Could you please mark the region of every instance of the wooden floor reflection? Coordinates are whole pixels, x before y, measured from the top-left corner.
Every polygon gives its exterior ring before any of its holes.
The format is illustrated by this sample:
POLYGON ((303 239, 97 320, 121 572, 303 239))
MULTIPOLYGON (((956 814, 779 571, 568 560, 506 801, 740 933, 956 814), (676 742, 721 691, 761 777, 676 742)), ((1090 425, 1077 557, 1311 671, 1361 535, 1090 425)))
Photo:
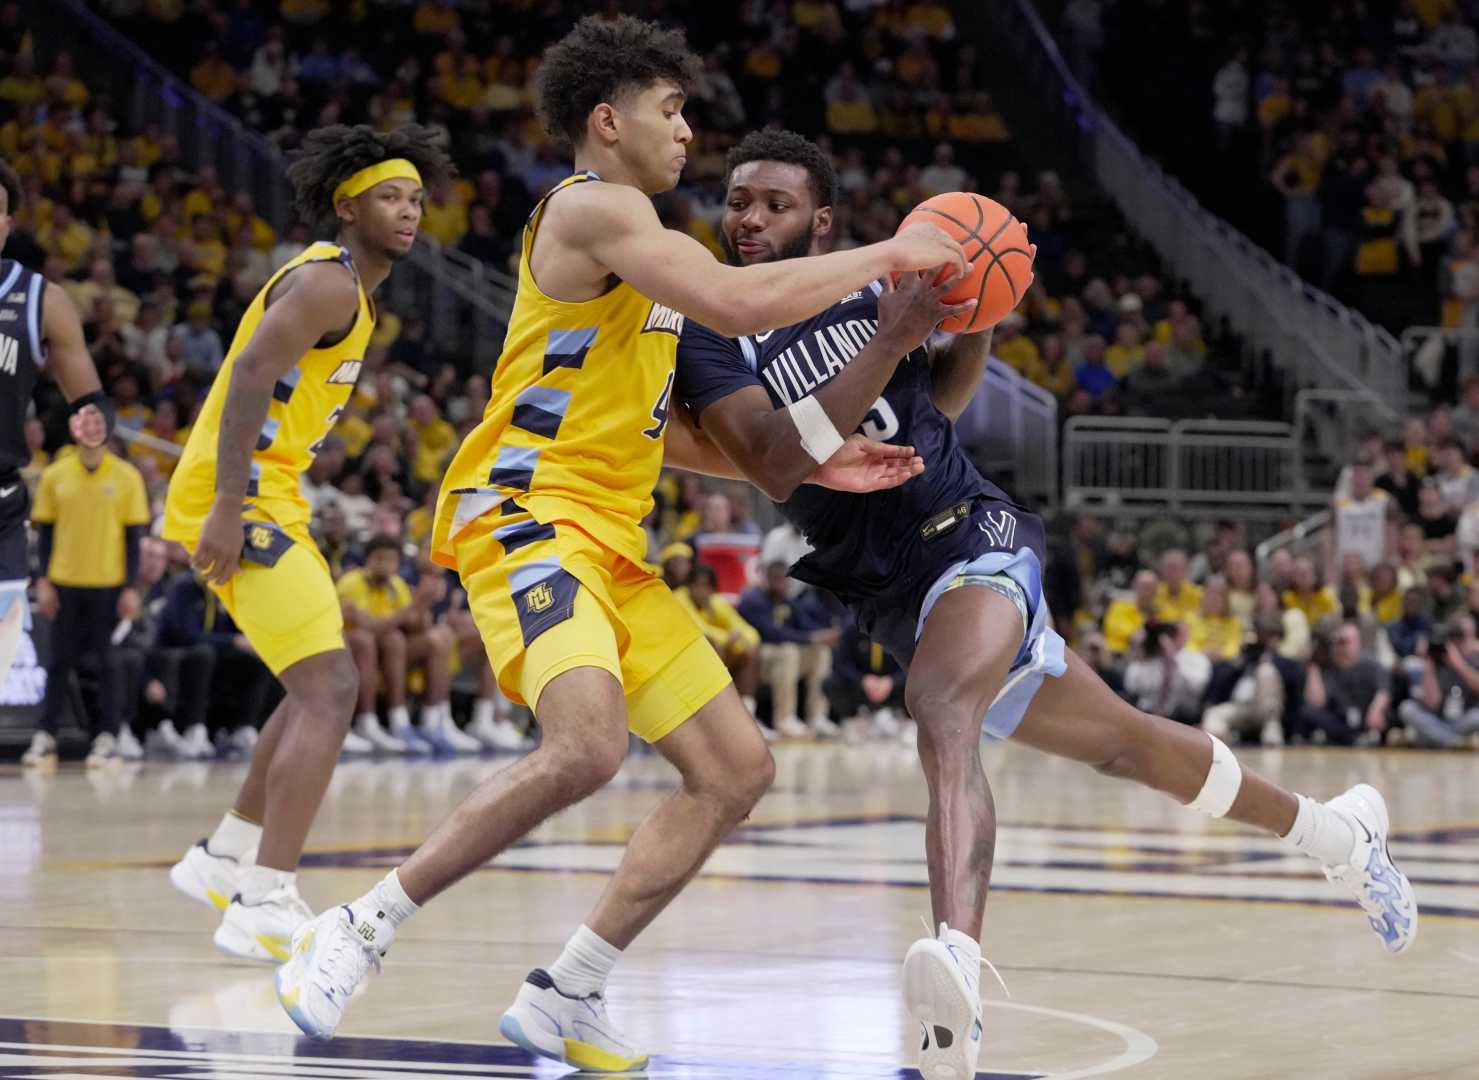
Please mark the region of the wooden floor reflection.
MULTIPOLYGON (((1021 749, 985 751, 1002 824, 984 949, 1010 986, 1011 1000, 988 978, 983 1076, 1479 1078, 1479 770, 1474 755, 1409 752, 1245 751, 1244 762, 1299 790, 1325 798, 1364 778, 1382 789, 1392 810, 1395 855, 1416 884, 1425 924, 1412 952, 1390 960, 1357 911, 1304 860, 1235 826, 1203 820, 1153 794, 1021 749)), ((163 869, 216 820, 240 778, 240 765, 153 765, 40 776, 0 770, 0 1076, 71 1080, 86 1076, 259 1080, 264 1076, 339 1077, 556 1076, 561 1070, 534 1062, 499 1039, 495 1020, 530 966, 548 962, 594 900, 627 835, 674 781, 670 768, 650 755, 632 758, 612 788, 551 823, 408 923, 380 976, 349 1010, 341 1038, 328 1045, 303 1042, 276 1006, 268 970, 231 964, 211 948, 212 915, 172 892, 163 869)), ((657 1054, 651 1077, 901 1077, 917 1042, 898 1005, 898 963, 929 912, 922 849, 923 785, 911 750, 870 746, 779 746, 776 787, 683 897, 624 958, 611 987, 611 1013, 631 1037, 657 1054)), ((481 778, 507 762, 495 759, 341 765, 311 840, 302 889, 315 908, 354 897, 397 861, 481 778)))

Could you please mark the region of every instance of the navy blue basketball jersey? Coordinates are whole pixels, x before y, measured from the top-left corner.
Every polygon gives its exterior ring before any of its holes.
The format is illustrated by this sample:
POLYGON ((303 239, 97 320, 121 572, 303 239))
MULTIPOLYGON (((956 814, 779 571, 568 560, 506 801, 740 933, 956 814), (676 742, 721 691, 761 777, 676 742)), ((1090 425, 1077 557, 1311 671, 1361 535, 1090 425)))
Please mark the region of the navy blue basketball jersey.
POLYGON ((7 481, 30 462, 31 456, 25 437, 25 423, 40 369, 44 361, 41 339, 42 303, 45 281, 43 277, 12 260, 0 260, 0 478, 7 481))
MULTIPOLYGON (((903 359, 858 431, 874 439, 914 447, 925 463, 925 471, 898 488, 862 495, 804 484, 779 508, 815 548, 791 571, 797 579, 830 590, 846 602, 866 609, 888 603, 915 603, 944 565, 974 557, 985 545, 1010 549, 1023 542, 1040 544, 1040 537, 992 536, 1032 516, 1029 511, 1003 519, 993 507, 1016 506, 1002 490, 982 477, 960 446, 951 421, 933 404, 931 367, 925 347, 903 359), (958 507, 960 515, 930 524, 958 507)), ((777 409, 815 392, 860 353, 878 329, 878 282, 807 321, 765 334, 730 340, 689 319, 679 341, 676 390, 700 425, 707 406, 747 386, 761 385, 777 409)))

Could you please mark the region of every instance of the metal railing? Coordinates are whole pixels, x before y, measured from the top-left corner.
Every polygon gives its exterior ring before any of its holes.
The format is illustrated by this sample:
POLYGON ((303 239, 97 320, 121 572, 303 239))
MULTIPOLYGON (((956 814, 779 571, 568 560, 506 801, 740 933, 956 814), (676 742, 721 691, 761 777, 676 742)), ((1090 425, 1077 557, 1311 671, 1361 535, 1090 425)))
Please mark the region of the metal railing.
POLYGON ((1326 536, 1332 524, 1332 513, 1327 509, 1307 517, 1292 527, 1275 534, 1256 546, 1254 552, 1257 568, 1263 569, 1274 552, 1280 549, 1288 549, 1293 556, 1307 555, 1319 559, 1323 552, 1326 536))
POLYGON ((1344 461, 1362 433, 1372 430, 1380 432, 1384 437, 1392 433, 1392 410, 1388 404, 1367 391, 1305 389, 1295 395, 1293 418, 1294 430, 1305 446, 1333 462, 1344 461))
MULTIPOLYGON (((89 46, 83 65, 90 84, 99 85, 112 97, 123 118, 135 131, 157 126, 161 134, 178 142, 183 160, 194 167, 213 166, 225 190, 251 192, 259 214, 281 231, 292 221, 291 190, 285 178, 287 161, 277 146, 192 89, 80 0, 25 0, 29 24, 49 32, 36 34, 42 51, 60 51, 70 39, 89 46)), ((389 307, 426 316, 434 341, 443 349, 465 354, 486 371, 497 358, 517 282, 459 253, 454 254, 424 237, 391 279, 389 307)))
POLYGON ((1304 480, 1300 441, 1292 424, 1258 421, 1171 421, 1151 418, 1074 417, 1065 426, 1063 449, 1064 473, 1063 506, 1077 512, 1133 516, 1215 516, 1259 520, 1277 520, 1326 501, 1328 495, 1312 493, 1304 480))
POLYGON ((1091 169, 1130 223, 1178 274, 1185 277, 1213 314, 1226 317, 1249 345, 1253 363, 1266 351, 1292 378, 1293 388, 1308 386, 1367 392, 1380 402, 1400 403, 1406 398, 1407 374, 1400 346, 1393 336, 1303 280, 1227 223, 1206 211, 1189 191, 1145 156, 1094 102, 1072 74, 1030 0, 986 5, 1003 36, 1047 91, 1046 98, 1070 147, 1091 169))
POLYGON ((988 361, 981 386, 955 425, 962 444, 972 451, 978 465, 987 476, 1020 498, 1032 500, 1036 505, 1050 507, 1058 503, 1058 404, 1055 397, 994 357, 988 361))

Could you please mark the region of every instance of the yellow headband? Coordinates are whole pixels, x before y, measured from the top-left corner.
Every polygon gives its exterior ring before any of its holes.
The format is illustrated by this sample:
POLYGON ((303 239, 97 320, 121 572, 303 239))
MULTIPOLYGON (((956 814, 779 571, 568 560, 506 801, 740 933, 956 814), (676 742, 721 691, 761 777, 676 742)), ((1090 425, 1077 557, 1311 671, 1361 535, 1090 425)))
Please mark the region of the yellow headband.
POLYGON ((360 170, 338 185, 333 192, 332 201, 336 203, 342 197, 357 197, 383 181, 394 179, 410 179, 420 185, 422 181, 419 172, 413 163, 403 158, 395 158, 386 160, 360 170))

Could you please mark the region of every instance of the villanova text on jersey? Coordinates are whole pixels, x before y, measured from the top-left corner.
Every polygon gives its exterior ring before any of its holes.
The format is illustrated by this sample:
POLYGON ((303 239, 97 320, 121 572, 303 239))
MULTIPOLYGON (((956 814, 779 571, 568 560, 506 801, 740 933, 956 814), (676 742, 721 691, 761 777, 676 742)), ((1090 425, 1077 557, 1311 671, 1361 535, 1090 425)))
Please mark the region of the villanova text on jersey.
MULTIPOLYGON (((959 444, 952 422, 933 405, 932 376, 927 351, 921 347, 902 360, 858 430, 873 439, 914 446, 926 465, 925 471, 900 487, 860 496, 804 483, 780 509, 816 549, 793 568, 795 578, 827 589, 858 608, 865 625, 869 607, 916 603, 942 568, 994 548, 1009 550, 1042 544, 1038 519, 981 476, 959 444), (965 503, 971 515, 927 542, 920 533, 926 520, 965 503)), ((751 337, 729 339, 689 320, 679 341, 677 389, 701 427, 704 408, 746 386, 761 385, 777 409, 815 391, 844 370, 878 331, 878 282, 803 323, 751 337)))

